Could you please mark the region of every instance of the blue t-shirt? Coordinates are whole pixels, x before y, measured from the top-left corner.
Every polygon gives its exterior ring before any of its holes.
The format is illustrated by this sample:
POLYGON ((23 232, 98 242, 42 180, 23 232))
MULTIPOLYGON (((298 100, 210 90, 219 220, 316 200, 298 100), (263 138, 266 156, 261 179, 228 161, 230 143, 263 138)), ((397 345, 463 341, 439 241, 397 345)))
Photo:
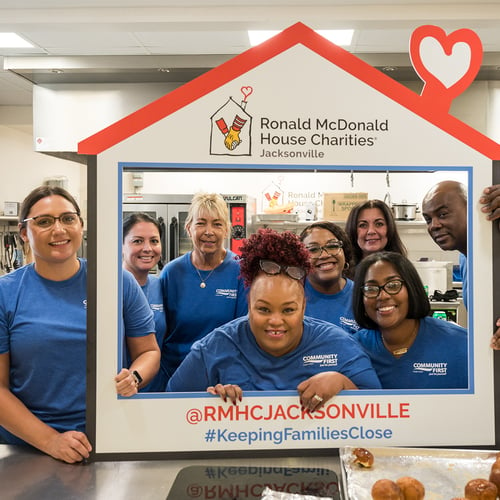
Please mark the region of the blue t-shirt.
POLYGON ((164 304, 167 315, 167 333, 162 347, 161 368, 167 380, 171 377, 174 372, 185 357, 196 340, 200 339, 217 327, 247 313, 247 307, 246 292, 240 274, 239 262, 236 258, 236 254, 228 250, 224 261, 212 271, 199 271, 205 282, 205 288, 200 287, 201 279, 191 261, 191 252, 177 258, 166 265, 160 276, 164 297, 164 304))
POLYGON ((374 368, 384 389, 445 389, 468 388, 468 381, 467 330, 453 323, 430 317, 421 318, 417 336, 407 353, 398 358, 394 357, 384 345, 382 339, 380 331, 364 329, 357 332, 354 336, 360 343, 370 357, 374 368))
POLYGON ((249 325, 248 316, 243 316, 216 329, 204 338, 194 344, 190 352, 168 383, 167 390, 175 392, 186 392, 205 391, 207 387, 218 383, 225 384, 237 384, 244 390, 295 390, 299 383, 320 372, 335 371, 347 376, 359 389, 379 389, 380 384, 368 357, 353 338, 343 330, 333 324, 310 317, 304 317, 302 338, 297 348, 291 352, 279 357, 267 353, 259 347, 249 325))
POLYGON ((324 294, 314 289, 309 280, 306 280, 305 286, 306 306, 305 314, 309 316, 333 323, 339 326, 349 333, 354 333, 359 330, 359 326, 355 320, 352 305, 353 281, 346 278, 346 283, 343 289, 339 292, 335 294, 324 294))
MULTIPOLYGON (((86 361, 87 263, 80 258, 80 269, 73 277, 63 281, 54 281, 43 278, 36 271, 32 263, 0 277, 0 354, 9 353, 10 357, 9 379, 11 392, 24 403, 33 414, 50 426, 61 432, 69 430, 85 431, 86 361)), ((139 286, 131 274, 123 271, 124 330, 127 336, 144 336, 154 332, 153 315, 139 286)), ((20 444, 25 443, 0 426, 0 435, 7 443, 20 444)), ((110 378, 116 369, 110 366, 110 378)))
MULTIPOLYGON (((153 312, 156 332, 156 339, 159 346, 161 348, 166 332, 166 317, 164 309, 162 288, 160 280, 156 276, 148 275, 148 279, 145 285, 141 286, 144 293, 153 312)), ((157 374, 149 384, 141 389, 140 392, 153 392, 164 391, 166 382, 166 380, 160 369, 157 374)))

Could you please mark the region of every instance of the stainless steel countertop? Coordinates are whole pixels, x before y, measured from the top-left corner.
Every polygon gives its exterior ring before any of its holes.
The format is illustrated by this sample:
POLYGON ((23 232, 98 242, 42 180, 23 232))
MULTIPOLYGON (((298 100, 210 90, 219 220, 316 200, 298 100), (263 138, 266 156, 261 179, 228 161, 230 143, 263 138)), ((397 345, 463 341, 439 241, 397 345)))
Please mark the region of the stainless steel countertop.
POLYGON ((206 498, 231 500, 235 499, 260 498, 261 485, 268 482, 282 485, 285 477, 290 475, 283 470, 297 475, 292 478, 294 485, 303 477, 308 478, 325 470, 329 476, 328 480, 335 479, 341 480, 340 463, 337 450, 333 448, 331 456, 232 458, 195 459, 178 460, 106 461, 72 465, 59 462, 48 456, 27 448, 4 445, 0 445, 0 499, 5 500, 23 499, 92 500, 96 499, 109 500, 119 499, 150 500, 201 500, 206 498), (219 481, 214 481, 205 471, 223 471, 219 481), (175 488, 169 497, 174 481, 175 488), (203 475, 199 474, 198 470, 203 471, 203 475))

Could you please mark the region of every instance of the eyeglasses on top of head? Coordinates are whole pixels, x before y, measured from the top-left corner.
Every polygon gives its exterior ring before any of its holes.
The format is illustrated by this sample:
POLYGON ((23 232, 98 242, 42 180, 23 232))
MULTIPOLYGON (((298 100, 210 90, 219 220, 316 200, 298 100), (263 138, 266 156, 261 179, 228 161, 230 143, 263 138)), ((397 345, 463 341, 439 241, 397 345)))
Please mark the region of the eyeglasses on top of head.
POLYGON ((21 222, 25 223, 29 221, 33 221, 36 226, 42 229, 50 229, 55 223, 58 219, 62 225, 67 226, 73 226, 79 221, 80 215, 78 212, 66 212, 57 217, 50 215, 46 214, 33 217, 25 219, 21 222))
POLYGON ((344 244, 339 240, 329 242, 323 246, 313 245, 306 247, 310 254, 314 257, 320 257, 324 250, 328 255, 333 256, 338 254, 342 248, 344 244))
POLYGON ((391 295, 395 295, 400 292, 405 282, 401 279, 393 279, 380 286, 373 284, 364 284, 361 288, 363 295, 367 298, 377 298, 383 289, 387 294, 391 295))
POLYGON ((304 278, 307 272, 302 268, 297 266, 283 266, 279 264, 274 261, 265 259, 261 259, 259 263, 260 269, 264 272, 269 275, 276 275, 282 272, 286 273, 290 277, 297 280, 300 280, 304 278))

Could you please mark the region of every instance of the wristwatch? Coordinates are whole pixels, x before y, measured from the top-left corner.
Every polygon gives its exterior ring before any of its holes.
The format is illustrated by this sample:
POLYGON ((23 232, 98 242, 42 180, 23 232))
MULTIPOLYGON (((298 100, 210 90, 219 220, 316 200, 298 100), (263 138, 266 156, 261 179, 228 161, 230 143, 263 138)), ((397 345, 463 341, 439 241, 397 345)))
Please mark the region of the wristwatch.
POLYGON ((137 387, 138 386, 142 383, 143 380, 141 376, 137 370, 133 370, 135 371, 132 371, 132 375, 135 381, 137 387))

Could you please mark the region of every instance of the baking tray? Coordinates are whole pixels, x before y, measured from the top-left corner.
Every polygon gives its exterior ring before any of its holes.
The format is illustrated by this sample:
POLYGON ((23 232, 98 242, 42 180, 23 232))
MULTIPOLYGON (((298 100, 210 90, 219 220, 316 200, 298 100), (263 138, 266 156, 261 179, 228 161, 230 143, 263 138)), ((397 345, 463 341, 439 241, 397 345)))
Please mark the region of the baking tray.
POLYGON ((353 463, 353 447, 348 446, 340 449, 343 489, 343 500, 371 500, 371 486, 379 479, 386 478, 394 481, 400 477, 411 476, 419 480, 425 486, 425 500, 449 500, 454 497, 463 497, 465 484, 471 479, 480 478, 488 479, 492 465, 498 452, 494 450, 460 450, 416 448, 377 448, 365 447, 374 455, 374 465, 370 468, 365 468, 353 463))

